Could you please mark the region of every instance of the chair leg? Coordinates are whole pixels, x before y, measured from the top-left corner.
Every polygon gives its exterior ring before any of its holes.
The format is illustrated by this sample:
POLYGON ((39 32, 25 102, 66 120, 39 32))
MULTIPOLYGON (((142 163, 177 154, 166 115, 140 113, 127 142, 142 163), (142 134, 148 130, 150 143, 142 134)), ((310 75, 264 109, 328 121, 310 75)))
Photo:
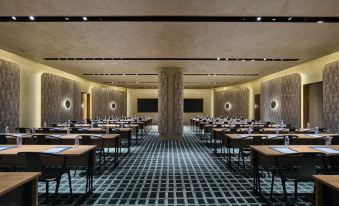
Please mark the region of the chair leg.
POLYGON ((69 182, 69 187, 71 198, 73 197, 72 192, 72 187, 71 178, 70 171, 67 171, 68 178, 69 182))
POLYGON ((46 181, 46 191, 45 200, 47 201, 48 200, 49 192, 49 183, 50 182, 46 181))
POLYGON ((73 176, 75 177, 76 175, 77 170, 75 168, 73 176))
POLYGON ((56 183, 55 194, 58 194, 58 192, 60 184, 61 176, 56 179, 56 183))
POLYGON ((272 200, 273 196, 273 191, 274 187, 273 189, 274 184, 275 174, 276 173, 272 172, 271 186, 271 190, 270 197, 272 200))
POLYGON ((103 156, 104 166, 105 170, 107 168, 106 165, 106 154, 104 148, 103 149, 103 156))
POLYGON ((282 176, 281 178, 282 186, 283 186, 283 190, 285 198, 286 204, 288 201, 286 189, 286 185, 285 180, 282 176))
POLYGON ((294 185, 295 189, 294 187, 295 191, 295 195, 294 193, 295 197, 295 200, 297 200, 298 188, 298 182, 296 181, 295 180, 294 185))

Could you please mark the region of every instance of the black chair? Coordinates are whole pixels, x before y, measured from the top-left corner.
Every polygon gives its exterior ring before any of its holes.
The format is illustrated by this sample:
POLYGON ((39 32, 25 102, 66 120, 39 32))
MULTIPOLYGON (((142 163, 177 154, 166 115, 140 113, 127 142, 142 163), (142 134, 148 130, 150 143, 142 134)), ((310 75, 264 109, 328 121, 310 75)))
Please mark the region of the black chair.
POLYGON ((38 145, 48 145, 49 143, 48 139, 46 139, 46 135, 41 135, 43 134, 39 135, 41 134, 37 134, 32 136, 36 141, 38 145))
POLYGON ((272 138, 267 138, 267 145, 284 145, 285 143, 285 137, 287 136, 289 139, 289 145, 293 145, 297 144, 298 140, 298 136, 296 135, 277 135, 279 136, 271 137, 272 138))
POLYGON ((63 156, 56 154, 43 153, 35 152, 23 152, 17 154, 25 157, 26 163, 26 172, 41 172, 41 176, 39 178, 39 182, 46 182, 46 201, 48 200, 49 194, 49 182, 55 181, 56 185, 55 194, 58 194, 59 187, 61 178, 64 174, 68 175, 70 194, 72 198, 72 186, 71 181, 70 170, 66 168, 67 158, 63 156), (51 162, 55 162, 55 166, 53 163, 53 167, 46 164, 47 162, 51 162))
POLYGON ((97 146, 96 150, 99 155, 99 163, 98 170, 102 169, 101 168, 102 160, 103 157, 104 165, 105 170, 106 168, 106 155, 104 149, 105 143, 105 139, 100 137, 87 135, 82 135, 81 138, 80 144, 83 145, 94 145, 92 139, 93 138, 97 139, 100 142, 97 146))
POLYGON ((32 130, 29 128, 15 128, 16 131, 20 133, 28 133, 32 130))
POLYGON ((336 136, 332 136, 331 144, 334 145, 339 145, 339 135, 334 135, 336 136))
POLYGON ((6 135, 1 134, 0 137, 0 144, 8 144, 7 138, 6 135))
POLYGON ((264 145, 267 139, 267 136, 253 136, 249 135, 240 139, 239 145, 238 162, 238 167, 240 167, 240 159, 242 159, 243 166, 245 169, 245 157, 249 157, 250 155, 250 145, 264 145))
POLYGON ((312 175, 319 174, 318 171, 326 169, 326 165, 323 153, 313 152, 308 152, 306 153, 300 153, 286 154, 275 158, 275 167, 272 171, 271 194, 271 199, 273 194, 273 190, 274 180, 277 175, 279 178, 280 176, 286 203, 288 201, 286 189, 286 181, 294 181, 294 188, 295 190, 294 195, 297 200, 298 186, 298 182, 313 182, 312 175))

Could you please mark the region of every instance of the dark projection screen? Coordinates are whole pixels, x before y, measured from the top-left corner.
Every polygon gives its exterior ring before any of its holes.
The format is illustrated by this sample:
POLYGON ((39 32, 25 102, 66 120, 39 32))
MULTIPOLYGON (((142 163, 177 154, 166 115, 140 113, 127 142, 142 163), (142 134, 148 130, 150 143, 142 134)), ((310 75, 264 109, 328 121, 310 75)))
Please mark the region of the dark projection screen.
POLYGON ((187 113, 203 113, 203 99, 184 99, 184 112, 187 113))
POLYGON ((138 99, 137 105, 137 109, 138 113, 157 112, 158 112, 158 99, 138 99))

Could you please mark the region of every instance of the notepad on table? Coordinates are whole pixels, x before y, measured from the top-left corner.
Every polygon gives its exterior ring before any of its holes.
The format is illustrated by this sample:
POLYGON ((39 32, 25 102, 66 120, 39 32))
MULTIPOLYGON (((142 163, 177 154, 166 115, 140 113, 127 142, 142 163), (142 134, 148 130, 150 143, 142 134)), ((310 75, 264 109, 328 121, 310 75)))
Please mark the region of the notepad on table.
POLYGON ((90 136, 100 138, 104 135, 97 134, 93 135, 90 136))
POLYGON ((287 147, 282 147, 278 146, 280 147, 269 147, 272 149, 278 152, 285 154, 293 154, 298 152, 287 147))
POLYGON ((241 138, 249 137, 251 135, 247 134, 240 134, 237 136, 243 137, 241 138))
POLYGON ((318 146, 314 147, 310 147, 313 149, 324 152, 330 154, 339 154, 339 150, 336 150, 336 149, 324 146, 318 146))
POLYGON ((45 151, 44 152, 44 153, 55 154, 59 153, 66 150, 70 149, 72 147, 64 146, 60 146, 56 147, 49 149, 45 151))
POLYGON ((0 146, 0 151, 6 150, 9 149, 14 148, 14 146, 0 146))
POLYGON ((58 138, 65 135, 60 134, 57 134, 55 135, 50 135, 47 137, 58 138))
POLYGON ((16 134, 12 136, 16 137, 22 137, 28 135, 26 134, 16 134))
POLYGON ((324 137, 322 135, 310 134, 305 134, 305 136, 307 136, 317 138, 324 137))

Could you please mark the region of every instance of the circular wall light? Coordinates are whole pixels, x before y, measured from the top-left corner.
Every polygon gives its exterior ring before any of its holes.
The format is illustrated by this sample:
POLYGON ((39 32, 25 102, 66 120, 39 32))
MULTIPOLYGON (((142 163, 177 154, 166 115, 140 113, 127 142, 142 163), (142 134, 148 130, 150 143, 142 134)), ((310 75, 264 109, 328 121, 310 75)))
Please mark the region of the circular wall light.
POLYGON ((71 101, 67 99, 67 100, 64 101, 64 106, 66 109, 70 109, 71 107, 71 101))
POLYGON ((272 110, 273 109, 276 109, 277 105, 277 102, 274 100, 272 100, 270 105, 271 105, 272 110))
POLYGON ((117 106, 115 102, 111 102, 110 104, 110 108, 113 110, 115 110, 117 106))
POLYGON ((225 105, 224 106, 226 110, 230 110, 231 108, 231 104, 229 103, 225 103, 225 105))

